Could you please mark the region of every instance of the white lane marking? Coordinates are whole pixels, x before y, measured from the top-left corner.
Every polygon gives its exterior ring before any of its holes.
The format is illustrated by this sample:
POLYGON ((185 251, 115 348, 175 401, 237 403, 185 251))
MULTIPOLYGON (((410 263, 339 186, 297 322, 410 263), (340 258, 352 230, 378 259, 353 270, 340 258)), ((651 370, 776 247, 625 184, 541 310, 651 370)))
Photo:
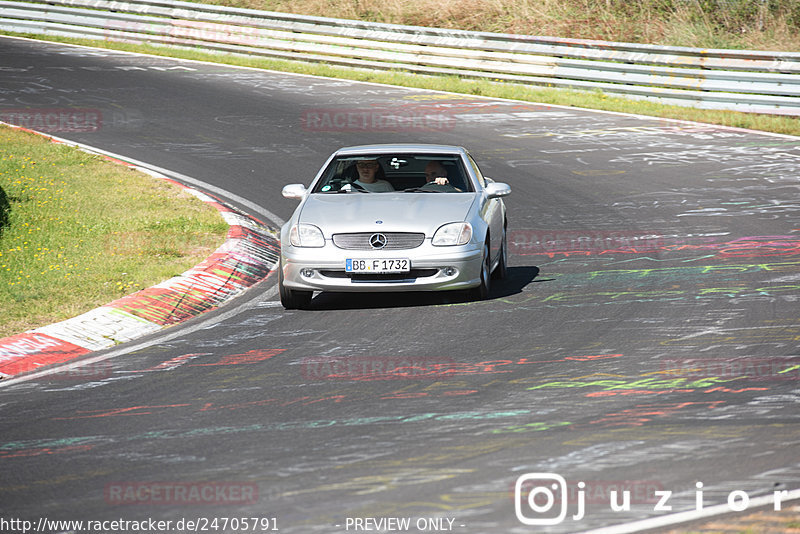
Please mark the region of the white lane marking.
MULTIPOLYGON (((185 328, 165 330, 166 334, 145 342, 134 344, 96 356, 81 360, 60 365, 19 377, 4 379, 0 382, 0 388, 61 373, 66 373, 71 370, 84 366, 104 361, 119 356, 147 348, 183 336, 187 336, 199 330, 208 328, 209 324, 224 321, 251 309, 266 307, 261 304, 272 299, 277 295, 278 290, 277 286, 272 286, 258 298, 251 300, 223 313, 214 315, 185 328)), ((251 286, 244 294, 252 290, 255 286, 251 286)))

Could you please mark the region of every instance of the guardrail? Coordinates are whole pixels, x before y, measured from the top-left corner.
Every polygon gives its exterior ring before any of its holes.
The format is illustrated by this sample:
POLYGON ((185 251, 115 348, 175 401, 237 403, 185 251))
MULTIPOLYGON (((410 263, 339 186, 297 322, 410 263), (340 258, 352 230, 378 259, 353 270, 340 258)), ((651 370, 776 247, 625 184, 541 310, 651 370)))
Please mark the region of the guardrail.
POLYGON ((35 0, 26 2, 0 1, 0 30, 196 48, 211 51, 333 64, 367 69, 393 69, 422 74, 449 75, 595 91, 670 104, 737 111, 800 116, 800 53, 701 49, 439 29, 306 16, 211 5, 173 0, 35 0))

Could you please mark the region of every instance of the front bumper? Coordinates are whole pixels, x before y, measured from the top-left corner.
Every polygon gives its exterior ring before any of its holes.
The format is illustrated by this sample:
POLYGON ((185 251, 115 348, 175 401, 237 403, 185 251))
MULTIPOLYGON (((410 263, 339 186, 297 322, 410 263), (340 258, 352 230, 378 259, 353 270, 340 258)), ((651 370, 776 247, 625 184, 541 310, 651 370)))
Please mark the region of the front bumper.
POLYGON ((284 244, 281 251, 281 264, 283 271, 284 285, 290 289, 303 290, 349 292, 433 291, 466 289, 479 286, 482 257, 482 248, 472 243, 463 246, 433 247, 427 238, 424 244, 414 249, 383 251, 361 251, 338 249, 329 240, 322 248, 302 248, 284 244), (368 259, 409 258, 412 271, 407 273, 379 274, 353 274, 344 272, 347 258, 368 259))

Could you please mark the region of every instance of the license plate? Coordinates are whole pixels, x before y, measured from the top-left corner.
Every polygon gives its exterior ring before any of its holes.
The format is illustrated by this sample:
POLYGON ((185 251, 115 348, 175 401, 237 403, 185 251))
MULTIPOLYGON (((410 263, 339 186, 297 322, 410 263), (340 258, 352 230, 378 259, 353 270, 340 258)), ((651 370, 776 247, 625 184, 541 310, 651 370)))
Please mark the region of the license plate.
POLYGON ((351 273, 397 273, 410 271, 410 260, 406 259, 346 259, 346 272, 351 273))

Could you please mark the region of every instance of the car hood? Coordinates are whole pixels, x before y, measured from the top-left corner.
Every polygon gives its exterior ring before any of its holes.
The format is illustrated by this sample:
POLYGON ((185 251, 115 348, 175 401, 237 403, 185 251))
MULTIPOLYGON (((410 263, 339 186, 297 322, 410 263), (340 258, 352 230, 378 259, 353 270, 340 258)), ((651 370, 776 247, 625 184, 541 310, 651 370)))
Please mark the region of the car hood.
POLYGON ((382 231, 424 232, 429 238, 442 224, 465 220, 476 197, 476 193, 362 193, 352 192, 340 194, 314 194, 307 198, 299 216, 298 222, 314 224, 322 230, 327 239, 335 233, 382 231))

